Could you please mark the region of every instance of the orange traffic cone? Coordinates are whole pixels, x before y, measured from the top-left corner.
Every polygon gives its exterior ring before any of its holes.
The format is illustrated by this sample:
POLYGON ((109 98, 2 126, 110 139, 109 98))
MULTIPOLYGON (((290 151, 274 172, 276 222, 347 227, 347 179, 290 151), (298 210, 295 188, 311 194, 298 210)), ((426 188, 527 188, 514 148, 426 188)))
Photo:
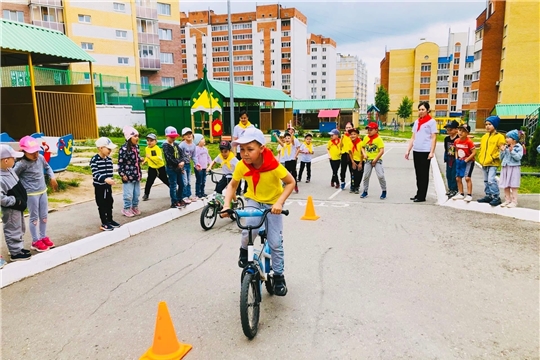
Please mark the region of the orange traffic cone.
POLYGON ((152 347, 139 359, 142 360, 176 360, 181 359, 192 349, 192 345, 180 343, 177 338, 174 328, 167 306, 165 302, 159 302, 154 338, 152 347))
POLYGON ((308 196, 306 207, 306 210, 304 216, 300 219, 303 220, 316 220, 320 218, 320 217, 316 215, 314 206, 312 196, 308 196))

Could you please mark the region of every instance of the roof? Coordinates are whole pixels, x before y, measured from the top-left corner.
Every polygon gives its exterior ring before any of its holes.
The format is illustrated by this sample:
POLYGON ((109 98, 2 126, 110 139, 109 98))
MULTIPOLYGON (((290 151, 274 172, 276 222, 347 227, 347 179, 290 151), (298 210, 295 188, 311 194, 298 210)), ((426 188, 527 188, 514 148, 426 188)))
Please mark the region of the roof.
POLYGON ((0 40, 1 66, 28 65, 28 53, 32 53, 32 61, 34 65, 39 64, 82 62, 89 62, 94 60, 87 52, 61 32, 45 28, 18 22, 14 22, 0 18, 0 40))
MULTIPOLYGON (((288 108, 292 107, 295 110, 312 110, 335 109, 341 109, 339 110, 348 109, 346 110, 359 108, 359 105, 357 99, 320 99, 298 100, 293 100, 292 106, 289 102, 284 105, 288 108)), ((275 108, 283 108, 284 104, 276 104, 275 108)))
POLYGON ((339 114, 340 110, 320 110, 318 116, 320 118, 335 118, 339 116, 339 114))
POLYGON ((491 113, 493 115, 497 115, 502 118, 525 118, 526 116, 531 114, 540 108, 540 104, 539 103, 535 104, 496 104, 491 113))
MULTIPOLYGON (((292 99, 281 90, 277 89, 256 86, 236 83, 233 83, 233 93, 235 99, 265 101, 291 101, 292 99)), ((199 79, 194 81, 193 81, 152 94, 144 97, 144 99, 148 99, 189 100, 204 79, 199 79)), ((208 80, 213 89, 221 95, 224 99, 228 99, 230 96, 229 82, 213 80, 208 80)))
POLYGON ((368 107, 367 111, 368 113, 373 111, 377 112, 380 112, 380 110, 373 104, 372 104, 368 107))

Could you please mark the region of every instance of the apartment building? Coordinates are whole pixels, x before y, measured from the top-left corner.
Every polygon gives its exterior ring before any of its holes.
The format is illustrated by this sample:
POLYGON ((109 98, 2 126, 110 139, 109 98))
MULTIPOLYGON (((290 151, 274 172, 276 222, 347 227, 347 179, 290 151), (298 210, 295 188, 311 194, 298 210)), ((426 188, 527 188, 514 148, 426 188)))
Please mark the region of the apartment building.
MULTIPOLYGON (((60 31, 64 33, 92 55, 96 61, 93 68, 94 72, 127 78, 125 82, 170 86, 180 83, 182 73, 179 65, 181 60, 180 51, 173 43, 180 40, 180 23, 179 2, 170 0, 157 1, 150 0, 77 1, 72 0, 10 0, 1 2, 3 17, 11 20, 20 21, 60 31)), ((87 72, 87 66, 75 63, 70 65, 73 71, 87 72)), ((85 74, 85 79, 80 81, 89 80, 89 74, 85 74)))
MULTIPOLYGON (((308 97, 308 81, 309 71, 307 59, 308 45, 307 18, 295 8, 285 8, 277 4, 256 6, 256 11, 231 14, 233 51, 234 81, 281 89, 293 98, 304 99, 308 97)), ((182 35, 181 43, 182 61, 185 66, 183 70, 183 81, 187 82, 202 77, 202 70, 206 65, 209 77, 218 80, 229 81, 228 27, 226 14, 216 14, 211 10, 182 13, 180 22, 182 35)))
POLYGON ((387 116, 388 119, 398 119, 396 112, 402 100, 406 96, 413 100, 413 118, 417 116, 417 106, 420 101, 429 101, 432 111, 432 116, 441 118, 445 117, 461 117, 470 106, 473 66, 473 46, 468 45, 468 33, 449 33, 447 46, 441 46, 431 42, 423 42, 413 49, 400 49, 387 51, 385 57, 380 63, 381 77, 381 84, 389 92, 390 100, 390 110, 387 116))
POLYGON ((308 56, 307 54, 309 76, 308 77, 309 84, 308 85, 310 99, 331 99, 335 98, 336 90, 336 42, 330 38, 319 35, 310 34, 308 41, 308 56))
POLYGON ((358 100, 360 114, 366 114, 367 110, 367 68, 365 63, 356 56, 337 54, 336 81, 336 88, 335 99, 346 98, 350 99, 354 98, 358 100))

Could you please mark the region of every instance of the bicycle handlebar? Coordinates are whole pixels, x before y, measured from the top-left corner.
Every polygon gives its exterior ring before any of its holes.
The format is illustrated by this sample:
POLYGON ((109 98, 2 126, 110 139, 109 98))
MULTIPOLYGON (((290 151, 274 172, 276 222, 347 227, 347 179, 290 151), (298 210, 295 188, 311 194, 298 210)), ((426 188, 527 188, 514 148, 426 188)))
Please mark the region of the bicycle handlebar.
MULTIPOLYGON (((264 223, 268 214, 271 212, 271 209, 240 209, 236 210, 228 209, 223 211, 230 215, 236 214, 236 221, 239 228, 245 230, 249 230, 249 228, 253 229, 257 229, 261 227, 264 223), (261 217, 261 221, 255 226, 251 225, 245 226, 241 224, 240 219, 243 217, 261 217)), ((280 214, 287 216, 289 215, 289 210, 282 210, 280 214)))
POLYGON ((219 182, 219 180, 216 180, 214 176, 215 175, 219 175, 226 176, 224 177, 231 176, 232 178, 232 174, 226 174, 214 171, 215 170, 209 170, 208 173, 210 175, 212 183, 218 184, 219 182))

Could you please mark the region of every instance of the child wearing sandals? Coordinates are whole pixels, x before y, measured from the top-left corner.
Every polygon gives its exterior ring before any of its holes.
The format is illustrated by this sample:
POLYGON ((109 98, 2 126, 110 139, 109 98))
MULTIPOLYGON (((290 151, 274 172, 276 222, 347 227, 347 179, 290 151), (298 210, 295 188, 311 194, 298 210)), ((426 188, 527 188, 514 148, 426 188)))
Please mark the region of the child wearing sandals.
POLYGON ((517 206, 517 200, 518 190, 520 186, 521 172, 521 160, 523 156, 523 148, 519 142, 519 134, 517 130, 511 130, 506 135, 506 144, 500 146, 500 158, 502 161, 502 168, 500 176, 499 185, 500 188, 504 189, 505 195, 505 202, 501 204, 501 207, 513 208, 517 206))

